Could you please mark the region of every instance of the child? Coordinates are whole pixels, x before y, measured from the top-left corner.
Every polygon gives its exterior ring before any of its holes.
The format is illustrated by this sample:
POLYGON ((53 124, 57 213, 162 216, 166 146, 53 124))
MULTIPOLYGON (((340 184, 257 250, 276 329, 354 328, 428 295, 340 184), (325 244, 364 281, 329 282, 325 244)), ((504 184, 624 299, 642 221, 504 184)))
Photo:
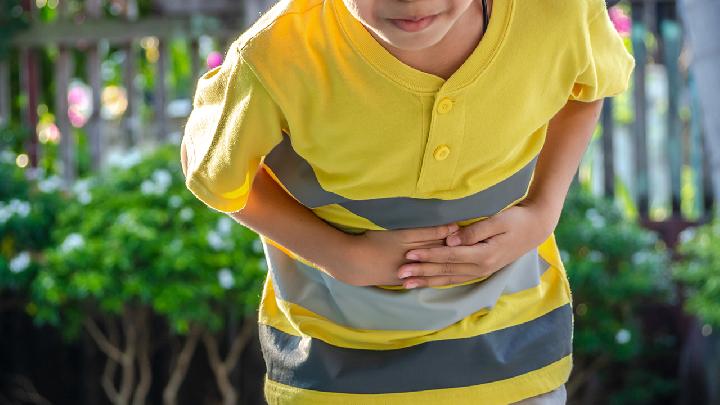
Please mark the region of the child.
POLYGON ((596 123, 603 98, 625 90, 635 63, 610 23, 603 0, 554 1, 484 0, 281 0, 232 44, 222 65, 206 73, 199 81, 181 152, 187 187, 208 206, 232 216, 261 235, 269 267, 259 310, 260 341, 267 368, 264 394, 270 404, 554 404, 565 403, 564 385, 572 368, 572 301, 569 283, 553 235, 570 182, 596 123))

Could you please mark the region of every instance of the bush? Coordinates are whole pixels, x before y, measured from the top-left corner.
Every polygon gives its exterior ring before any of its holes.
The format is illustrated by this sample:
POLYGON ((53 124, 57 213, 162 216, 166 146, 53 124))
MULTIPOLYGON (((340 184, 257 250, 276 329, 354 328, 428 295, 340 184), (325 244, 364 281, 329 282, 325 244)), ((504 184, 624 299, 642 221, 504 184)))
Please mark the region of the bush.
POLYGON ((686 288, 687 299, 684 307, 686 311, 698 317, 705 323, 720 330, 720 218, 716 217, 711 222, 700 227, 687 229, 681 235, 681 242, 678 246, 678 253, 682 256, 673 269, 673 277, 684 284, 686 288))
POLYGON ((59 190, 59 179, 55 177, 44 178, 41 171, 35 171, 36 175, 28 175, 33 170, 18 167, 15 162, 16 156, 8 146, 12 143, 7 140, 17 137, 17 130, 0 129, 0 146, 3 150, 0 154, 0 224, 0 292, 11 292, 23 301, 26 293, 37 272, 42 251, 52 243, 49 235, 55 223, 57 215, 68 197, 59 190))
MULTIPOLYGON (((256 235, 227 216, 207 208, 185 188, 177 145, 167 145, 147 155, 132 153, 97 176, 79 181, 75 188, 74 197, 61 212, 52 235, 55 244, 45 251, 46 259, 32 286, 32 314, 37 322, 54 324, 70 339, 85 329, 107 356, 107 361, 129 369, 140 367, 140 379, 151 374, 149 362, 157 336, 150 336, 152 314, 162 316, 169 324, 168 336, 187 335, 183 344, 171 345, 174 349, 171 373, 177 374, 174 385, 164 391, 171 403, 188 366, 186 361, 176 361, 182 353, 192 353, 199 338, 203 339, 212 361, 219 356, 215 334, 228 322, 239 321, 247 317, 243 331, 236 337, 238 350, 243 347, 256 323, 255 317, 266 272, 261 245, 256 235), (118 327, 124 335, 122 340, 112 336, 118 327), (124 361, 119 352, 132 357, 130 362, 124 361)), ((237 362, 236 352, 223 367, 211 364, 219 380, 227 378, 237 362)), ((131 393, 104 387, 112 403, 125 403, 131 393)), ((148 392, 138 391, 132 394, 143 398, 148 392)), ((147 390, 146 384, 139 384, 134 389, 147 390)), ((137 381, 122 381, 135 386, 137 381)))
POLYGON ((656 304, 669 304, 674 301, 671 277, 669 273, 669 254, 653 232, 644 229, 629 219, 610 201, 595 197, 586 191, 573 187, 569 192, 561 218, 555 233, 573 292, 575 317, 574 346, 575 365, 569 387, 569 395, 588 385, 591 380, 602 385, 601 393, 608 397, 598 403, 628 404, 657 403, 659 397, 674 389, 672 382, 663 379, 651 369, 645 369, 655 356, 661 356, 673 347, 672 336, 644 336, 641 314, 643 308, 656 304))

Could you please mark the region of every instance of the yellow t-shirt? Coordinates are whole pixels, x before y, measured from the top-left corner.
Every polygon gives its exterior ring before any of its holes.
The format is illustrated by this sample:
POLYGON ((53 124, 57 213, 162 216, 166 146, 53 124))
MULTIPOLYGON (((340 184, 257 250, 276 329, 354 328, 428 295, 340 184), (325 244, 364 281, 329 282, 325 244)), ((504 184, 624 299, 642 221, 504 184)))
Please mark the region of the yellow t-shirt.
MULTIPOLYGON (((274 6, 232 44, 222 65, 200 77, 183 141, 188 153, 187 187, 208 206, 225 213, 243 209, 255 174, 263 166, 292 196, 329 223, 348 232, 419 227, 458 222, 464 225, 495 214, 525 198, 550 118, 570 100, 590 101, 624 92, 635 64, 609 19, 603 0, 555 1, 495 0, 486 34, 464 64, 447 80, 405 65, 384 49, 346 9, 342 0, 283 0, 274 6)), ((545 242, 491 276, 456 285, 409 290, 387 286, 355 287, 339 282, 271 240, 263 238, 269 269, 259 310, 260 341, 267 367, 265 394, 270 404, 505 404, 547 392, 566 382, 572 368, 572 301, 569 283, 552 234, 545 242)))

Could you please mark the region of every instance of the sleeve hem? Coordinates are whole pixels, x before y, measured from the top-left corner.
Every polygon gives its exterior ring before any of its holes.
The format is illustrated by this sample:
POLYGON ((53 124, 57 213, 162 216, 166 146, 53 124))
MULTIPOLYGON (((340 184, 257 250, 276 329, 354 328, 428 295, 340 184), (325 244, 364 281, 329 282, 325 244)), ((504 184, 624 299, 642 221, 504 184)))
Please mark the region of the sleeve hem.
POLYGON ((245 207, 247 200, 247 195, 231 200, 221 198, 207 189, 207 187, 196 179, 192 177, 186 177, 186 187, 200 200, 209 207, 218 211, 225 213, 229 213, 239 211, 245 207))

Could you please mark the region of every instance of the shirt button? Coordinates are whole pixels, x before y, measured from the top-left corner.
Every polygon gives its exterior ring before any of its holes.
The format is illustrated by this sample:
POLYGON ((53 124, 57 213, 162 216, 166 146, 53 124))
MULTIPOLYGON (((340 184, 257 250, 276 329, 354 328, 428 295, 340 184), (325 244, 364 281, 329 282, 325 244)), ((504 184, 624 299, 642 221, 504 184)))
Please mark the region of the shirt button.
POLYGON ((433 155, 436 160, 440 161, 444 160, 448 157, 450 152, 450 148, 446 145, 439 145, 435 150, 433 155))
POLYGON ((446 114, 447 113, 451 110, 453 106, 453 101, 448 98, 444 98, 438 102, 437 109, 438 113, 442 114, 446 114))

